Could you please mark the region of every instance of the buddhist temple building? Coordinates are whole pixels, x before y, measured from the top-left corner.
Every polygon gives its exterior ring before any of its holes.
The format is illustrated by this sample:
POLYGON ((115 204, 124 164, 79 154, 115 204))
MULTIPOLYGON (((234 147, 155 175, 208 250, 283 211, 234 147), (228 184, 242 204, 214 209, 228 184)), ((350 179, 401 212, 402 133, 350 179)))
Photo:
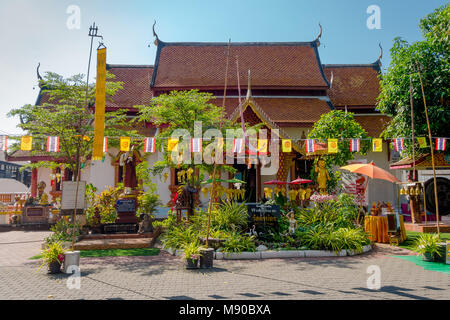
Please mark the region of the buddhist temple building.
MULTIPOLYGON (((105 110, 127 109, 129 116, 137 116, 137 105, 148 105, 152 98, 171 91, 197 89, 202 92, 212 93, 215 98, 211 102, 222 107, 227 51, 229 46, 229 64, 225 107, 226 117, 240 123, 240 107, 243 111, 244 121, 251 125, 262 123, 264 128, 280 130, 280 138, 293 139, 292 153, 280 153, 278 171, 272 175, 261 174, 261 164, 249 166, 236 164, 239 178, 246 180, 249 201, 259 201, 263 196, 263 183, 273 179, 291 181, 298 177, 308 177, 314 160, 306 154, 304 143, 295 139, 304 139, 321 115, 335 109, 346 110, 355 114, 355 118, 371 137, 378 137, 390 119, 375 110, 380 89, 379 84, 381 54, 375 62, 366 64, 322 64, 319 53, 321 32, 315 40, 304 42, 166 42, 159 39, 155 32, 156 57, 153 65, 127 65, 107 64, 107 70, 116 76, 115 81, 123 81, 123 90, 119 90, 111 101, 107 101, 105 110)), ((119 151, 109 147, 105 160, 88 163, 82 173, 82 179, 92 183, 101 191, 120 182, 120 172, 117 162, 119 151)), ((374 184, 368 183, 369 202, 381 200, 395 202, 395 187, 390 182, 378 181, 374 184)), ((168 203, 177 186, 176 170, 172 169, 167 179, 160 177, 154 179, 163 202, 168 203)), ((391 158, 388 143, 384 142, 383 151, 358 157, 358 161, 373 161, 380 167, 388 169, 391 158)), ((33 171, 32 191, 38 180, 47 181, 47 192, 56 192, 57 186, 49 182, 50 168, 38 173, 33 171)), ((158 128, 147 122, 140 130, 147 136, 153 136, 158 128)), ((149 165, 162 158, 160 152, 144 155, 149 165)), ((22 151, 8 156, 11 160, 15 158, 26 159, 22 151)), ((59 173, 63 179, 70 179, 70 173, 59 173)), ((228 173, 222 173, 223 178, 229 179, 228 173)), ((43 101, 40 95, 37 104, 43 101)), ((38 161, 28 156, 29 161, 38 161)))

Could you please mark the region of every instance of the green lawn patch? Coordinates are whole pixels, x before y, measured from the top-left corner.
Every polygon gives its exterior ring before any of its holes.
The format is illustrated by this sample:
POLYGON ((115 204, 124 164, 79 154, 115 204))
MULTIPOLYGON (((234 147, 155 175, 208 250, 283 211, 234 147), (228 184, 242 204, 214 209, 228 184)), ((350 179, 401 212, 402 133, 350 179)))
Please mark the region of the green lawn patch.
MULTIPOLYGON (((402 243, 398 246, 400 247, 411 250, 413 250, 414 244, 414 243, 418 237, 421 233, 420 232, 406 231, 407 239, 402 243)), ((440 233, 440 238, 442 242, 445 242, 446 240, 450 240, 450 233, 440 233)))
MULTIPOLYGON (((160 250, 159 248, 138 248, 134 249, 118 249, 96 250, 81 250, 80 255, 82 257, 100 257, 123 256, 155 256, 159 254, 160 250)), ((32 260, 42 259, 42 255, 37 255, 30 258, 32 260)))
POLYGON ((403 259, 412 262, 426 270, 441 272, 445 273, 450 274, 450 265, 449 265, 444 262, 430 262, 422 260, 422 256, 411 255, 413 256, 394 256, 392 257, 403 259))

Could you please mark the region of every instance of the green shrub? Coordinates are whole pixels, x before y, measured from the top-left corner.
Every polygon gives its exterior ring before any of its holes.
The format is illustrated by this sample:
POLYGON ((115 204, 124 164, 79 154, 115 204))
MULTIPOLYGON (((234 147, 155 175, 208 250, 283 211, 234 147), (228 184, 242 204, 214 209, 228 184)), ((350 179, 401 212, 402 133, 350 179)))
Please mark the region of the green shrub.
POLYGON ((211 215, 211 225, 219 229, 226 230, 241 231, 248 227, 248 217, 247 208, 244 202, 240 204, 234 201, 232 202, 226 202, 218 206, 218 208, 213 211, 211 215))
POLYGON ((250 236, 242 235, 238 233, 234 233, 231 237, 226 240, 222 249, 223 252, 231 254, 232 253, 239 253, 243 251, 247 251, 254 252, 256 249, 255 241, 255 237, 254 236, 250 236))
MULTIPOLYGON (((48 246, 56 242, 64 242, 72 240, 72 232, 74 225, 70 220, 68 216, 63 216, 57 221, 55 225, 51 226, 50 229, 53 233, 45 239, 48 246)), ((79 223, 75 223, 75 237, 79 236, 81 232, 81 227, 79 223)))
POLYGON ((417 239, 412 250, 422 255, 428 254, 432 256, 433 258, 440 257, 443 255, 440 251, 440 247, 439 243, 441 242, 438 236, 438 234, 424 233, 417 238, 417 239))

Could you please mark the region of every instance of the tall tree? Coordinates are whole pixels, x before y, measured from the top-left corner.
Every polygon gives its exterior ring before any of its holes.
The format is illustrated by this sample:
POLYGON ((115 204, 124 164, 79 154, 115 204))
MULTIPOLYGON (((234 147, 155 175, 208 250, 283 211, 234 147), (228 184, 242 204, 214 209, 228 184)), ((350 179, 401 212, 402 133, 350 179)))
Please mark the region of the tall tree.
MULTIPOLYGON (((95 85, 91 84, 87 86, 83 75, 77 75, 67 78, 49 71, 40 82, 41 92, 43 103, 38 105, 29 104, 17 109, 12 109, 7 116, 20 116, 21 122, 18 126, 33 137, 33 149, 30 155, 45 153, 45 143, 47 136, 58 136, 60 140, 60 150, 59 154, 52 154, 56 161, 45 161, 29 166, 40 167, 54 167, 63 165, 68 168, 77 176, 80 165, 80 161, 84 162, 89 158, 92 152, 92 145, 94 133, 93 127, 95 98, 95 85)), ((127 123, 126 110, 122 110, 107 113, 105 119, 105 135, 119 137, 125 134, 129 136, 139 136, 136 130, 126 130, 127 123)), ((122 82, 106 81, 106 95, 108 99, 112 99, 113 95, 122 88, 122 82)), ((115 76, 107 73, 107 79, 112 80, 115 76)), ((112 139, 108 139, 113 145, 118 143, 112 139)), ((14 148, 20 148, 17 143, 14 148)))
MULTIPOLYGON (((449 97, 450 91, 450 61, 449 57, 450 47, 449 37, 450 23, 450 4, 438 8, 420 21, 419 26, 425 39, 410 44, 405 40, 398 37, 394 39, 394 44, 391 50, 391 63, 387 71, 381 78, 381 92, 378 98, 377 109, 383 113, 392 116, 392 120, 382 135, 387 138, 402 137, 411 137, 412 133, 410 102, 410 80, 412 85, 415 136, 427 136, 427 126, 419 77, 417 71, 421 72, 430 122, 432 136, 448 137, 448 124, 450 120, 450 101, 449 97)), ((406 152, 409 156, 412 152, 411 140, 406 140, 406 152)))

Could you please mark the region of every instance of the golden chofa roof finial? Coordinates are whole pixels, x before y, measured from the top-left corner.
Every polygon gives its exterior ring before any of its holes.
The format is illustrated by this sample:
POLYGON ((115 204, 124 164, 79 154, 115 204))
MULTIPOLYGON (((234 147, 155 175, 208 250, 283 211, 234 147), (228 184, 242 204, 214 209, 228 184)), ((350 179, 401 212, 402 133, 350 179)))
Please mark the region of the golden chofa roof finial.
POLYGON ((250 99, 252 95, 251 90, 251 72, 249 68, 248 73, 248 85, 246 99, 248 100, 250 99))
POLYGON ((158 42, 159 40, 158 36, 155 31, 156 20, 155 20, 152 28, 153 30, 153 35, 156 39, 154 41, 155 46, 158 46, 158 42))
POLYGON ((319 23, 320 31, 318 35, 315 40, 316 44, 317 42, 317 47, 321 46, 320 45, 320 39, 322 35, 323 29, 320 23, 319 21, 319 23))

